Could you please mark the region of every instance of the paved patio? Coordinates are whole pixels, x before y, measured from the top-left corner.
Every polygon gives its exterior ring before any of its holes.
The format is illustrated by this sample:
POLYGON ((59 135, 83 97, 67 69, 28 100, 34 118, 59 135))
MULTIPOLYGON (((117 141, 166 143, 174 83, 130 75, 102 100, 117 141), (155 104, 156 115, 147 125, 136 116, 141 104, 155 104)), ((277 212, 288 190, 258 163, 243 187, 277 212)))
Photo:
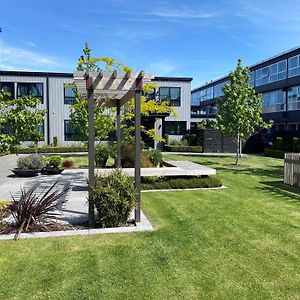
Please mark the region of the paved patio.
MULTIPOLYGON (((15 166, 17 157, 15 156, 0 157, 1 176, 0 177, 0 199, 11 199, 12 194, 17 201, 21 194, 21 187, 27 191, 35 187, 37 193, 41 192, 57 182, 56 189, 62 190, 65 188, 69 188, 68 192, 61 198, 57 204, 57 210, 55 210, 48 216, 52 219, 74 224, 81 224, 88 221, 88 202, 87 204, 88 192, 87 179, 88 173, 88 169, 73 169, 65 170, 62 174, 49 176, 45 175, 41 175, 29 178, 25 178, 15 177, 10 170, 15 166)), ((212 175, 216 174, 216 170, 187 161, 167 161, 168 166, 160 168, 142 168, 141 171, 142 176, 195 176, 212 175)), ((96 173, 101 174, 108 174, 113 169, 96 169, 96 173)), ((122 170, 131 176, 134 176, 134 168, 125 168, 122 170)))

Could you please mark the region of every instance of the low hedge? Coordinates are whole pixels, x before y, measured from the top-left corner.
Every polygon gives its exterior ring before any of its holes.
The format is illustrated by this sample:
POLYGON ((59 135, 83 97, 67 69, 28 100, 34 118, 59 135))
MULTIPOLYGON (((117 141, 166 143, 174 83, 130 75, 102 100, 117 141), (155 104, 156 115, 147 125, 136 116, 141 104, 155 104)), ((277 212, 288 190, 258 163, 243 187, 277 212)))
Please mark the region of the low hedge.
MULTIPOLYGON (((38 153, 62 153, 81 152, 87 152, 87 146, 67 146, 63 147, 63 146, 54 147, 48 146, 44 146, 46 147, 39 147, 38 149, 38 153)), ((33 148, 21 148, 17 150, 19 154, 28 154, 35 153, 37 149, 33 148)))
POLYGON ((141 187, 142 190, 167 189, 177 189, 200 188, 205 188, 222 187, 222 182, 216 177, 213 176, 209 177, 181 177, 177 178, 171 177, 158 177, 155 181, 154 177, 148 178, 146 177, 142 178, 142 182, 141 187))
POLYGON ((173 152, 187 152, 198 153, 202 153, 203 149, 202 146, 170 146, 168 145, 164 147, 165 152, 166 151, 173 152))
POLYGON ((286 152, 287 151, 277 150, 267 148, 265 149, 264 150, 264 155, 268 157, 270 157, 284 159, 284 155, 286 152))

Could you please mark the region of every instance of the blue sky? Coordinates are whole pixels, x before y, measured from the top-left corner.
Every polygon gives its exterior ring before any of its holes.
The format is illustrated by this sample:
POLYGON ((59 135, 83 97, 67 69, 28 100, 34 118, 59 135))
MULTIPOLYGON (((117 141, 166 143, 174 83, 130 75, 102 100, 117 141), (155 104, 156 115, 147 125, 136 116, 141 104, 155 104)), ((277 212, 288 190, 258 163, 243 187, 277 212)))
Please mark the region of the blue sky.
POLYGON ((77 60, 87 39, 95 56, 112 56, 130 66, 137 71, 142 70, 153 73, 157 76, 180 76, 193 77, 193 87, 222 76, 235 67, 237 59, 241 58, 245 65, 250 65, 286 50, 300 45, 300 17, 299 0, 274 1, 268 0, 247 0, 155 1, 112 0, 104 1, 53 0, 49 1, 35 0, 8 0, 1 3, 0 38, 0 69, 17 70, 71 72, 75 69, 77 60))

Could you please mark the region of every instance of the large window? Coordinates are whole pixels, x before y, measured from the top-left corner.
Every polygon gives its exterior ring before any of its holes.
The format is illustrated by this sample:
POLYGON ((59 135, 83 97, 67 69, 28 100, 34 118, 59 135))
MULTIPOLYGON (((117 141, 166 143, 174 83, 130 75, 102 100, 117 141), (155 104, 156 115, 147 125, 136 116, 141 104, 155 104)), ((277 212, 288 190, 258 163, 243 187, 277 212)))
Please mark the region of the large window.
POLYGON ((30 95, 36 98, 40 99, 41 103, 43 103, 43 84, 41 83, 18 83, 17 86, 17 97, 28 96, 30 95))
POLYGON ((75 85, 70 85, 66 84, 65 86, 64 84, 64 104, 70 105, 74 104, 75 100, 76 92, 75 94, 76 89, 75 85))
POLYGON ((288 76, 291 77, 295 76, 300 75, 300 55, 299 55, 292 57, 288 59, 288 76))
POLYGON ((184 135, 186 131, 186 122, 184 121, 166 121, 164 122, 165 134, 174 135, 184 135))
POLYGON ((75 129, 72 124, 70 120, 64 120, 64 137, 65 141, 73 141, 77 140, 75 138, 75 129))
POLYGON ((176 106, 176 107, 180 106, 181 94, 181 88, 179 87, 160 87, 159 90, 159 99, 162 103, 162 101, 166 101, 172 106, 176 106))
POLYGON ((256 86, 259 86, 267 84, 273 82, 281 80, 286 78, 287 74, 287 65, 286 60, 284 60, 279 62, 263 68, 256 70, 256 86))
POLYGON ((288 110, 291 111, 296 110, 300 110, 300 86, 298 85, 299 86, 290 87, 288 90, 288 110))
POLYGON ((191 96, 192 107, 193 106, 199 106, 201 102, 201 98, 200 97, 201 91, 196 91, 198 92, 193 92, 191 96))
POLYGON ((220 97, 224 95, 223 91, 223 87, 227 84, 230 84, 230 81, 227 81, 220 83, 216 85, 214 85, 214 98, 220 97))
POLYGON ((14 85, 14 83, 12 82, 0 82, 0 91, 5 91, 10 93, 10 98, 13 99, 15 98, 14 85))
POLYGON ((286 110, 285 97, 285 92, 284 92, 280 90, 276 90, 278 91, 274 91, 265 93, 262 94, 263 106, 262 112, 264 113, 279 112, 284 111, 286 110))

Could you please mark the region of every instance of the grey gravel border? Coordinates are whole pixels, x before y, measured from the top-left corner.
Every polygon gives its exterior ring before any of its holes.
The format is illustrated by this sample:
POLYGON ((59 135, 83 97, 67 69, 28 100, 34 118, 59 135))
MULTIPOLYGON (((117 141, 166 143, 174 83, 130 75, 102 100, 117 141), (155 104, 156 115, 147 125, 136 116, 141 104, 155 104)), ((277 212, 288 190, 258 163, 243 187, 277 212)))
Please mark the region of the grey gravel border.
MULTIPOLYGON (((26 233, 22 233, 19 235, 19 239, 42 238, 56 237, 77 236, 85 236, 101 234, 116 233, 127 233, 136 232, 151 231, 155 229, 145 215, 141 211, 141 222, 137 223, 137 226, 118 227, 110 228, 88 229, 71 230, 61 231, 44 232, 26 233)), ((6 235, 0 235, 0 240, 13 240, 15 234, 8 234, 6 235)))
POLYGON ((215 190, 226 189, 227 187, 223 185, 220 187, 204 188, 194 188, 178 189, 162 189, 144 190, 140 191, 143 193, 154 192, 162 192, 179 191, 191 191, 208 190, 215 190))

